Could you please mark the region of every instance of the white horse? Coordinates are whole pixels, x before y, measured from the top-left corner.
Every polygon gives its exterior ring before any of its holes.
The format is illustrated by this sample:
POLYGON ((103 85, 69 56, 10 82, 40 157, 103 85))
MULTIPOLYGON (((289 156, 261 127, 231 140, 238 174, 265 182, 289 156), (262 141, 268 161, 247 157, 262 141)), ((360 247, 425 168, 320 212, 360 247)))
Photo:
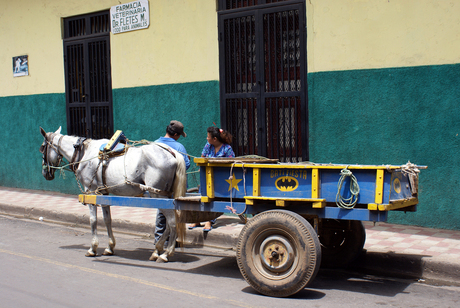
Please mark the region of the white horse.
MULTIPOLYGON (((54 180, 54 172, 59 165, 63 157, 71 163, 71 167, 85 192, 92 192, 97 191, 103 194, 111 194, 126 196, 138 196, 149 190, 150 194, 179 197, 186 195, 186 173, 185 163, 182 155, 176 151, 162 144, 152 143, 142 146, 128 147, 124 155, 102 159, 98 157, 101 146, 108 143, 107 139, 94 140, 60 134, 61 128, 53 133, 47 133, 40 127, 41 133, 45 139, 39 151, 43 154, 42 173, 47 180, 54 180)), ((167 219, 167 226, 163 235, 157 243, 150 259, 159 262, 167 262, 169 256, 173 256, 179 227, 179 236, 183 235, 185 228, 183 223, 176 224, 176 210, 161 210, 167 219), (169 235, 168 247, 164 250, 164 244, 169 235)), ((91 247, 85 255, 89 257, 96 256, 98 244, 97 229, 97 205, 88 204, 90 211, 90 221, 92 236, 91 247)), ((103 254, 112 255, 116 244, 111 225, 110 206, 103 206, 102 211, 109 238, 109 243, 103 254)))

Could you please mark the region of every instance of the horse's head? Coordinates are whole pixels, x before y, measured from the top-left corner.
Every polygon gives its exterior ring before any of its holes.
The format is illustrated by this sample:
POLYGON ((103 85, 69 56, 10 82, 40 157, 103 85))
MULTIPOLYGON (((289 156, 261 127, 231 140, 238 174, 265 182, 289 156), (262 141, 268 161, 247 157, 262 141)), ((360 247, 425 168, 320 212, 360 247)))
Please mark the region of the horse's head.
POLYGON ((43 154, 42 167, 42 173, 46 180, 54 180, 55 167, 59 166, 62 159, 62 155, 59 152, 57 147, 53 144, 53 140, 56 135, 61 133, 61 127, 54 133, 46 133, 43 128, 40 127, 40 131, 44 138, 44 141, 40 148, 40 152, 43 154))

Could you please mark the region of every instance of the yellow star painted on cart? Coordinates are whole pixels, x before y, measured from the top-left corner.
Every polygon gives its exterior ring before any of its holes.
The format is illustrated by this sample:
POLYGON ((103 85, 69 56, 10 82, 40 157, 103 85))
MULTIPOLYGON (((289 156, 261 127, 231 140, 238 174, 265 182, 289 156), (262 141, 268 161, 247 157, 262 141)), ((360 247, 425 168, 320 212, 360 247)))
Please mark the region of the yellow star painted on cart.
POLYGON ((238 191, 239 191, 238 184, 238 183, 243 180, 241 179, 237 179, 236 180, 234 172, 232 177, 230 178, 232 179, 224 180, 227 181, 229 183, 229 187, 228 191, 229 191, 233 188, 234 188, 238 191))

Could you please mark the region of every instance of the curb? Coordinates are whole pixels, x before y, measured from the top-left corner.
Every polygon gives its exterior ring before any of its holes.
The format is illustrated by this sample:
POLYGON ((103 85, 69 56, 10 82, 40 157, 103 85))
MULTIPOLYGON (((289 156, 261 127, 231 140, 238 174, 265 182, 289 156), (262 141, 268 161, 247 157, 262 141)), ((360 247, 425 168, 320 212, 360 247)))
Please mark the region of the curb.
POLYGON ((351 263, 347 269, 366 274, 386 276, 398 278, 411 279, 417 280, 420 282, 428 282, 431 284, 436 284, 460 286, 460 264, 455 264, 446 260, 424 255, 420 255, 404 254, 392 252, 380 252, 364 250, 362 254, 352 263, 351 263))
MULTIPOLYGON (((241 230, 243 226, 238 218, 230 217, 223 215, 217 219, 216 226, 211 232, 203 232, 201 228, 186 231, 185 243, 197 247, 211 247, 229 250, 235 250, 239 234, 239 230, 235 231, 235 226, 241 230)), ((90 228, 89 221, 89 214, 78 214, 60 211, 55 211, 32 207, 25 207, 8 204, 0 203, 0 215, 6 215, 35 220, 39 220, 40 217, 46 217, 45 222, 67 224, 77 227, 90 228)), ((142 223, 119 219, 112 219, 112 227, 115 232, 119 232, 139 235, 144 237, 153 238, 155 226, 155 222, 149 223, 142 223)), ((107 230, 102 219, 98 219, 98 229, 107 230)))

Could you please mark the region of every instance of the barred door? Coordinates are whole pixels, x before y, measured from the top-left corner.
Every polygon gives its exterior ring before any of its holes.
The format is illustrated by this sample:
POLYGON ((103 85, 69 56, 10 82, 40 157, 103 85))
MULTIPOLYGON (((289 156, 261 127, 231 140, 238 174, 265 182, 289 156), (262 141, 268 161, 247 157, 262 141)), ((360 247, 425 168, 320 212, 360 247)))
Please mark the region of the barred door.
POLYGON ((289 162, 295 162, 308 159, 307 87, 306 78, 306 50, 305 3, 301 1, 279 1, 273 4, 267 4, 274 1, 254 1, 222 0, 219 15, 220 84, 222 122, 224 127, 234 135, 234 142, 232 146, 237 156, 254 154, 289 162))
POLYGON ((64 55, 66 83, 67 134, 94 138, 110 138, 113 133, 113 124, 110 51, 110 28, 108 11, 75 17, 65 19, 64 24, 65 35, 64 40, 64 55))

